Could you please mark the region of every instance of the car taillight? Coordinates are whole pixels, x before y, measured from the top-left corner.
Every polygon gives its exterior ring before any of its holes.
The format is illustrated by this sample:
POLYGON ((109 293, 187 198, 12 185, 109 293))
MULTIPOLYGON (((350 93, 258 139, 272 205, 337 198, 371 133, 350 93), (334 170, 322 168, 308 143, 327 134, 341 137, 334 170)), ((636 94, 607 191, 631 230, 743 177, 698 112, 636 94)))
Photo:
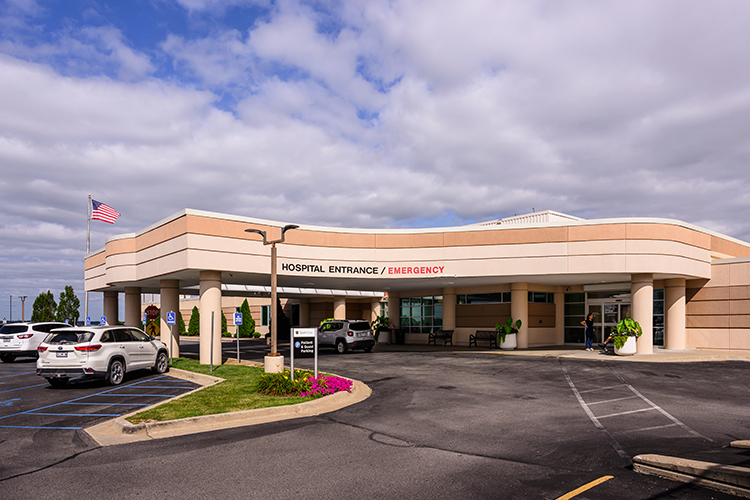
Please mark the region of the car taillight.
POLYGON ((80 346, 75 346, 75 350, 77 351, 90 352, 94 351, 98 351, 103 346, 100 344, 94 344, 96 345, 80 346))
POLYGON ((347 334, 349 336, 354 336, 354 332, 352 331, 348 331, 347 334))
POLYGON ((39 345, 37 349, 39 352, 43 352, 47 350, 49 348, 46 346, 39 345))
POLYGON ((34 335, 32 334, 21 334, 16 336, 18 337, 16 338, 21 339, 27 339, 32 337, 34 335))

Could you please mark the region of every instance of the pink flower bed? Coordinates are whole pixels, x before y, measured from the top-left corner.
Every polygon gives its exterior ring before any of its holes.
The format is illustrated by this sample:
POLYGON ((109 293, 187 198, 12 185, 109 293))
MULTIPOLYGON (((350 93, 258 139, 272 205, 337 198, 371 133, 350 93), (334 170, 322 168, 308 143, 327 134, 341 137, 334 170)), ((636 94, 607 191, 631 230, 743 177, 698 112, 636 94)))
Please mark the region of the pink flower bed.
POLYGON ((306 397, 319 397, 344 391, 348 392, 351 390, 353 383, 349 380, 334 376, 327 376, 319 375, 318 378, 310 376, 307 381, 310 383, 310 388, 306 391, 302 392, 299 396, 306 397))

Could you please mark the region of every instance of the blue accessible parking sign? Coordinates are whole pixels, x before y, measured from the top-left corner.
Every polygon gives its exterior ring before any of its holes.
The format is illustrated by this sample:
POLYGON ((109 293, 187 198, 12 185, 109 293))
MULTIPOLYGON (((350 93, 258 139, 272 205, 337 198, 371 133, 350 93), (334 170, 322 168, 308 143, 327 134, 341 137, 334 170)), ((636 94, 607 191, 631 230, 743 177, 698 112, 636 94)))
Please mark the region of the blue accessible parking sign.
POLYGON ((235 312, 234 315, 234 324, 237 325, 242 325, 242 313, 239 313, 235 312))
POLYGON ((169 325, 175 325, 176 323, 176 314, 173 312, 168 312, 166 318, 168 326, 169 325))

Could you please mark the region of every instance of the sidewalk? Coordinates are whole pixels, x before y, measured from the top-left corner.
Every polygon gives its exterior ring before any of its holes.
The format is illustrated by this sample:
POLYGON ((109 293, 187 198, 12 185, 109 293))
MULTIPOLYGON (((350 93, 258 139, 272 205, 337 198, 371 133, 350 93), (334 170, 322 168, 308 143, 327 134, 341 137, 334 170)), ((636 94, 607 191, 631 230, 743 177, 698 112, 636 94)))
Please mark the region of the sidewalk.
POLYGON ((393 344, 377 344, 373 352, 453 352, 458 354, 473 353, 518 356, 553 357, 598 360, 621 362, 700 362, 733 360, 750 361, 750 351, 726 351, 693 349, 683 350, 671 350, 655 347, 653 354, 638 354, 630 356, 616 356, 610 348, 609 353, 603 353, 599 347, 592 351, 586 351, 581 347, 560 346, 536 347, 506 351, 499 349, 487 349, 463 346, 439 346, 412 344, 399 345, 393 344))

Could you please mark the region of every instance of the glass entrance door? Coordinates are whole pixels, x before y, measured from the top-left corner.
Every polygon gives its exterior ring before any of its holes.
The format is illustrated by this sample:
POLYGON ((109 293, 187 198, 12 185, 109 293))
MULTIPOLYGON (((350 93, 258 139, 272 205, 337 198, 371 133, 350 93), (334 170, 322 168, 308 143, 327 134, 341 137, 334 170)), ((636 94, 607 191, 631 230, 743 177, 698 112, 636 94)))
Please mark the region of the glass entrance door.
POLYGON ((597 303, 590 303, 588 307, 588 313, 594 313, 594 320, 595 342, 599 343, 604 341, 609 335, 613 327, 616 327, 617 323, 631 314, 631 304, 620 301, 604 301, 597 303))

